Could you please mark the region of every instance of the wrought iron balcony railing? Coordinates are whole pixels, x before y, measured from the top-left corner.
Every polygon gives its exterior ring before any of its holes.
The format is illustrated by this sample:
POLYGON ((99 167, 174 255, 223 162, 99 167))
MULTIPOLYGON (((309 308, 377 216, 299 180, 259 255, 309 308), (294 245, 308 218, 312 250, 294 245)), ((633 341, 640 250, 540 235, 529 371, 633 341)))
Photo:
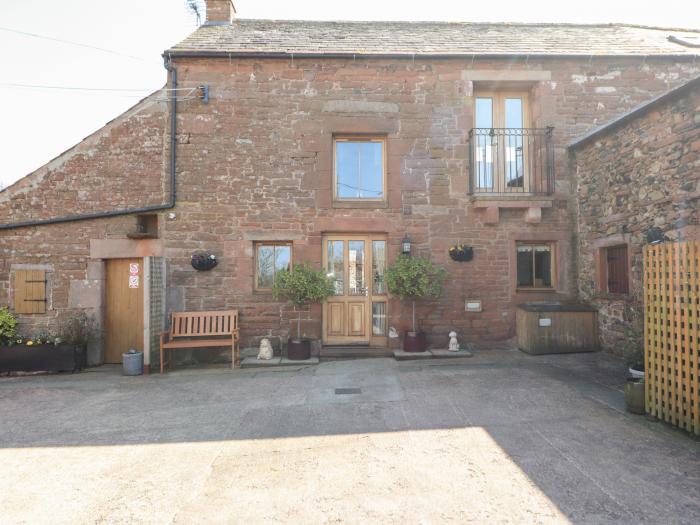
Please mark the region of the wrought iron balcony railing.
POLYGON ((469 133, 469 194, 502 194, 551 195, 554 190, 554 178, 553 151, 551 143, 553 128, 472 128, 469 133))

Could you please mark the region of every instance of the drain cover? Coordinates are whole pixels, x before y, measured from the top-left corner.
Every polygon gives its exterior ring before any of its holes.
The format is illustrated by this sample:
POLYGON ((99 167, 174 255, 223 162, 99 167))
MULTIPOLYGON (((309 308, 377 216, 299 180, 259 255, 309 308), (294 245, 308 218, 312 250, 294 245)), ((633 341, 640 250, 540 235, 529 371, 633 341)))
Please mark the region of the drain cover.
POLYGON ((360 394, 362 392, 360 388, 336 388, 335 390, 335 394, 338 395, 356 394, 360 394))

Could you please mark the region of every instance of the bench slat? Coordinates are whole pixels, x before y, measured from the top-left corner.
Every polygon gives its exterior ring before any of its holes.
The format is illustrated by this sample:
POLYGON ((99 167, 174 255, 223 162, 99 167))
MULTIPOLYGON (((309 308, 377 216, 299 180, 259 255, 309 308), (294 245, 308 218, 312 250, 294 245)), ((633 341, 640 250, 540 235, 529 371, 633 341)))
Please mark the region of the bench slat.
POLYGON ((178 312, 172 314, 171 330, 170 332, 171 338, 186 337, 194 337, 220 335, 231 335, 238 330, 237 316, 238 312, 234 310, 223 312, 178 312))

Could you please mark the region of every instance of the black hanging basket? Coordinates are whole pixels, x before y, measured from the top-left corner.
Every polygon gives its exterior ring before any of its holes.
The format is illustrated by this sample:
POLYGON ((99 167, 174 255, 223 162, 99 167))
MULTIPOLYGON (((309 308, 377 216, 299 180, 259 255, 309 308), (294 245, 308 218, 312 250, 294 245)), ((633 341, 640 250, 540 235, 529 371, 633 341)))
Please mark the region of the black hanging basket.
POLYGON ((449 255, 452 260, 460 262, 465 262, 473 260, 473 248, 469 246, 461 245, 454 245, 449 250, 449 255))
POLYGON ((191 264, 193 268, 199 271, 205 271, 210 270, 215 267, 219 263, 215 255, 207 253, 198 253, 191 256, 191 264))

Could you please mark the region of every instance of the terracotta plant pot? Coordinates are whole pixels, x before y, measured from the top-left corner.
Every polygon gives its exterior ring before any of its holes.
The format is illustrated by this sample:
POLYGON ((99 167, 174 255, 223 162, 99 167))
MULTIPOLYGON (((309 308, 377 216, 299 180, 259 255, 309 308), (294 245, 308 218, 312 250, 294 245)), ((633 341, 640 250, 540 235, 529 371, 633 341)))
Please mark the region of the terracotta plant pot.
POLYGON ((426 340, 424 332, 409 332, 411 331, 405 333, 403 343, 403 350, 406 352, 424 352, 426 348, 426 340))
POLYGON ((643 380, 633 378, 629 378, 626 383, 625 388, 625 401, 627 410, 632 413, 637 414, 645 414, 645 385, 643 380))
POLYGON ((289 338, 287 345, 287 357, 291 360, 306 360, 310 359, 311 347, 311 341, 307 339, 295 339, 289 338))

